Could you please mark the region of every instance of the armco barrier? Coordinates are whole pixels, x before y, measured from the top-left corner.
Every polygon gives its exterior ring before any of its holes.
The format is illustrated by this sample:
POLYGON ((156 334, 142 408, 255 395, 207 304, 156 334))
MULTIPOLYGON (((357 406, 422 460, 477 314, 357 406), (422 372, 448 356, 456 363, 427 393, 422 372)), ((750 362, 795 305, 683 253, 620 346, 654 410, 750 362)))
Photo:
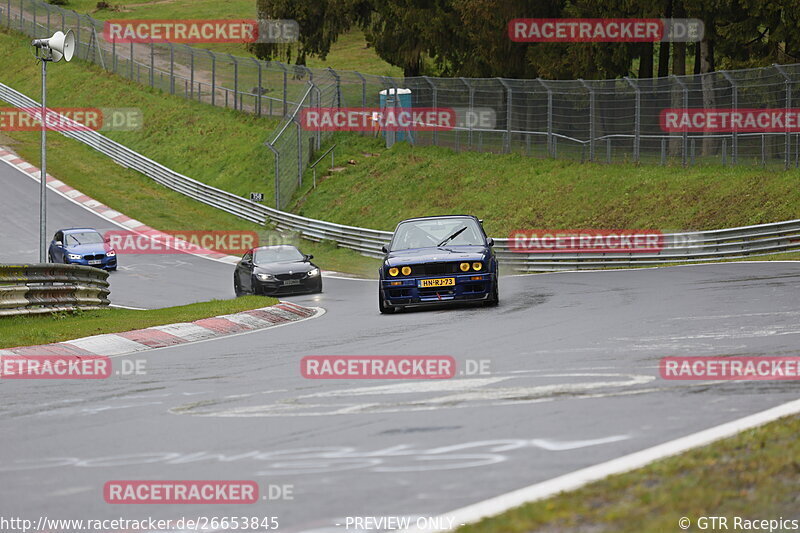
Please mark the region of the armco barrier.
POLYGON ((109 293, 108 272, 87 266, 56 264, 46 264, 12 265, 0 265, 0 316, 36 314, 81 309, 97 309, 109 305, 109 293))
MULTIPOLYGON (((731 259, 800 249, 800 220, 790 221, 710 231, 664 234, 664 248, 657 253, 518 253, 510 251, 509 240, 505 238, 495 238, 495 248, 502 263, 514 270, 524 272, 583 269, 611 268, 731 259)), ((80 141, 106 155, 119 164, 137 171, 165 186, 189 197, 247 220, 261 224, 272 223, 278 230, 295 232, 307 239, 317 241, 328 240, 371 257, 381 257, 381 247, 391 239, 391 232, 349 226, 308 218, 274 209, 202 183, 176 172, 94 131, 61 131, 63 135, 80 141)), ((0 82, 0 99, 18 107, 37 107, 39 103, 0 82)))

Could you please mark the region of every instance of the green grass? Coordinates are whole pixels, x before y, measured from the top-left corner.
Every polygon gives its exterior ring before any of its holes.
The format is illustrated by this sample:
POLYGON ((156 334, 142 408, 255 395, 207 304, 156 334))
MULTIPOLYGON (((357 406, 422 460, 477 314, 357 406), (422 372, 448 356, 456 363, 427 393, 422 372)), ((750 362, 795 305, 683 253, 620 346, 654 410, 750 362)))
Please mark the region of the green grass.
POLYGON ((399 220, 414 216, 454 213, 471 213, 483 218, 488 232, 495 236, 506 236, 514 229, 554 229, 623 228, 680 231, 714 229, 800 218, 800 172, 792 170, 786 172, 749 167, 693 166, 636 166, 629 164, 583 164, 573 161, 527 158, 523 155, 468 152, 457 153, 447 148, 429 147, 415 148, 406 143, 398 143, 389 150, 382 149, 384 139, 339 133, 332 142, 337 143, 336 162, 344 169, 320 178, 318 168, 318 187, 308 195, 311 181, 308 177, 293 210, 305 216, 370 228, 391 230, 399 220))
POLYGON ((180 322, 189 322, 205 318, 244 311, 274 305, 279 301, 274 298, 258 296, 247 296, 229 300, 215 300, 181 306, 150 310, 134 310, 114 308, 100 310, 0 318, 0 348, 8 348, 53 343, 99 334, 122 332, 180 322))
MULTIPOLYGON (((227 0, 223 2, 219 0, 111 0, 112 9, 97 10, 97 0, 70 0, 66 8, 90 15, 97 20, 124 19, 216 19, 257 18, 255 0, 227 0)), ((340 36, 337 42, 332 45, 331 50, 325 60, 312 57, 307 59, 307 66, 315 68, 331 68, 345 70, 355 70, 368 74, 387 76, 402 76, 402 69, 392 66, 377 56, 374 49, 368 47, 363 33, 357 29, 340 36)), ((192 46, 247 57, 252 56, 245 45, 230 43, 206 43, 192 46)))
POLYGON ((800 441, 796 437, 800 428, 800 417, 794 415, 708 446, 657 462, 647 467, 626 474, 613 476, 580 489, 517 508, 498 516, 457 529, 459 533, 546 533, 579 531, 628 533, 681 531, 677 521, 682 517, 689 517, 693 523, 690 531, 698 531, 697 518, 704 516, 725 516, 732 531, 734 515, 751 519, 798 519, 798 480, 800 476, 800 441))

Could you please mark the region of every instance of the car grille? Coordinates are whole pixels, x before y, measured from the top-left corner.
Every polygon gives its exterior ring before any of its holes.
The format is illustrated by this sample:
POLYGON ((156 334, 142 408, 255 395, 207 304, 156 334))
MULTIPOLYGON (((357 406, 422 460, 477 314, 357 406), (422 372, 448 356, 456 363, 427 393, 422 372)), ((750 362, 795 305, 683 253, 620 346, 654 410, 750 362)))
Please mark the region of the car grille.
POLYGON ((283 281, 291 279, 302 279, 306 277, 306 273, 304 272, 295 272, 297 273, 287 274, 277 274, 276 277, 279 280, 283 281))
POLYGON ((104 254, 98 254, 94 255, 85 255, 84 258, 86 260, 96 260, 103 259, 107 256, 104 254))
POLYGON ((459 268, 460 262, 439 262, 437 263, 430 263, 415 265, 410 265, 412 269, 412 276, 421 276, 436 275, 461 273, 459 268))

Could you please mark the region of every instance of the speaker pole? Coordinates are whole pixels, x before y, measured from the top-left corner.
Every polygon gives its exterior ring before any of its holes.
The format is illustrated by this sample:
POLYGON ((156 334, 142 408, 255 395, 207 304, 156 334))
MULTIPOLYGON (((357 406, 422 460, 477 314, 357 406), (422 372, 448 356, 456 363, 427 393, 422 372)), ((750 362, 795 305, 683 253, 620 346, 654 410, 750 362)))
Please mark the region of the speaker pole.
POLYGON ((48 62, 44 57, 41 62, 42 68, 42 77, 41 120, 42 124, 41 137, 41 159, 40 182, 40 245, 39 262, 43 263, 47 262, 47 258, 46 241, 47 237, 46 232, 46 213, 47 209, 46 196, 47 183, 46 158, 46 133, 47 129, 46 124, 46 66, 48 62))

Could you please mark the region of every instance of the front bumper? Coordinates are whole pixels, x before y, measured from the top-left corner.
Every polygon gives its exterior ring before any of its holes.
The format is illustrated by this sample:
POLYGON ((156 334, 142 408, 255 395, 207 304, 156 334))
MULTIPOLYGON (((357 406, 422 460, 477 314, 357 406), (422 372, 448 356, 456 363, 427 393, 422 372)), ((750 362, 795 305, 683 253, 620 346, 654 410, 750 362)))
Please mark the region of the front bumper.
POLYGON ((268 296, 295 294, 311 293, 320 292, 322 288, 322 275, 311 277, 299 280, 300 284, 289 285, 285 285, 283 281, 263 281, 256 279, 253 280, 254 287, 257 294, 270 295, 268 296))
POLYGON ((389 305, 400 306, 410 306, 433 305, 454 302, 484 301, 488 299, 491 293, 496 274, 492 273, 472 273, 468 274, 457 274, 391 279, 381 279, 380 286, 384 299, 389 305), (455 286, 420 288, 420 281, 424 279, 436 279, 439 278, 455 278, 455 286))
POLYGON ((116 256, 101 258, 99 264, 89 264, 89 261, 83 258, 78 260, 66 259, 68 264, 76 265, 89 266, 97 268, 106 269, 112 269, 117 267, 117 258, 116 256))

